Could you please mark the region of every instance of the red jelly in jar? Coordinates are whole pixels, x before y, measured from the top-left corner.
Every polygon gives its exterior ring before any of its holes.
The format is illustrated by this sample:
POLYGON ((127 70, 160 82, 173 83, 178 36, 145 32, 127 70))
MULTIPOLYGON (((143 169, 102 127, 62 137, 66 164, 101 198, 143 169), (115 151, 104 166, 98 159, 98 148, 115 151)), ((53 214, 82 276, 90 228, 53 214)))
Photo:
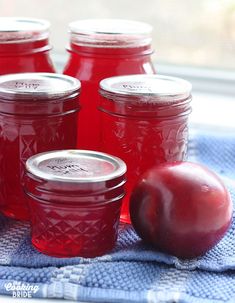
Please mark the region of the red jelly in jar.
POLYGON ((127 174, 127 194, 124 200, 121 216, 121 220, 130 224, 129 209, 129 201, 130 195, 135 184, 140 175, 153 166, 163 162, 171 161, 180 161, 185 159, 187 146, 188 130, 188 116, 191 111, 190 100, 191 102, 191 84, 184 80, 178 78, 154 75, 133 75, 129 76, 112 77, 101 81, 100 86, 101 99, 99 108, 102 113, 101 119, 101 142, 102 150, 119 157, 125 161, 128 169, 127 174))
POLYGON ((79 116, 78 127, 78 147, 85 149, 99 150, 100 126, 100 117, 97 108, 99 100, 98 90, 100 81, 105 78, 118 75, 139 74, 151 74, 156 73, 151 62, 152 47, 151 49, 151 34, 152 28, 150 25, 140 22, 126 20, 112 19, 92 19, 86 20, 76 21, 70 24, 71 40, 68 50, 70 54, 69 59, 64 71, 65 74, 78 78, 82 84, 82 89, 80 101, 82 109, 79 116))
POLYGON ((26 164, 27 173, 25 177, 25 192, 27 193, 31 216, 32 238, 32 244, 40 251, 51 256, 66 257, 78 256, 87 257, 95 257, 104 254, 112 249, 116 241, 120 215, 121 204, 124 194, 124 190, 126 166, 122 160, 107 154, 92 151, 78 150, 66 150, 43 153, 34 156, 29 159, 26 164))
POLYGON ((0 75, 5 74, 28 72, 53 72, 55 71, 49 56, 49 52, 51 48, 48 41, 50 23, 46 21, 38 19, 18 18, 12 18, 0 17, 0 75))
POLYGON ((11 218, 20 219, 29 219, 29 215, 25 196, 22 187, 22 179, 24 172, 24 166, 26 161, 30 156, 43 151, 76 147, 76 124, 79 107, 78 96, 80 89, 80 82, 72 77, 49 73, 26 73, 20 74, 5 75, 0 77, 0 211, 11 218))

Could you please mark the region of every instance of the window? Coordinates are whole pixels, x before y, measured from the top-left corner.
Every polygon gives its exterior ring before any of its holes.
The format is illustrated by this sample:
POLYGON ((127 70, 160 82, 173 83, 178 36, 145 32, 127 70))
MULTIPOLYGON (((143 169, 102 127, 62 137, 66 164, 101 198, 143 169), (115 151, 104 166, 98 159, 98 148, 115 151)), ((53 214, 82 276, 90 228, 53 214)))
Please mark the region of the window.
POLYGON ((235 0, 183 0, 179 1, 171 0, 118 0, 91 0, 87 1, 81 0, 54 0, 46 1, 30 0, 18 0, 12 1, 2 0, 0 6, 1 16, 21 16, 48 19, 51 23, 51 42, 54 48, 53 53, 58 66, 58 71, 62 70, 66 57, 65 47, 68 42, 68 23, 77 19, 98 18, 119 18, 137 20, 150 23, 153 27, 153 46, 155 53, 153 58, 159 73, 179 76, 192 82, 194 91, 194 108, 193 121, 208 122, 205 114, 201 115, 203 108, 209 110, 212 102, 215 110, 209 115, 214 125, 218 123, 234 125, 233 117, 226 114, 219 116, 221 112, 220 105, 222 101, 225 109, 227 103, 230 112, 235 112, 235 107, 234 97, 235 93, 235 14, 235 0), (196 92, 209 94, 209 97, 204 95, 196 96, 196 92), (224 101, 229 97, 229 103, 224 101), (213 102, 216 98, 217 102, 213 102))
POLYGON ((235 4, 234 0, 182 0, 180 1, 168 0, 163 1, 159 0, 121 0, 117 1, 111 0, 91 0, 87 1, 79 0, 52 0, 48 1, 44 0, 40 1, 36 0, 26 1, 12 1, 2 0, 0 6, 2 16, 22 16, 48 19, 52 23, 51 32, 51 41, 54 46, 54 51, 63 55, 65 45, 68 41, 67 26, 69 22, 77 19, 94 18, 121 18, 138 20, 147 22, 153 25, 154 29, 153 34, 153 46, 156 51, 154 58, 156 62, 161 63, 161 62, 175 64, 228 69, 235 69, 235 63, 234 57, 235 49, 235 4))

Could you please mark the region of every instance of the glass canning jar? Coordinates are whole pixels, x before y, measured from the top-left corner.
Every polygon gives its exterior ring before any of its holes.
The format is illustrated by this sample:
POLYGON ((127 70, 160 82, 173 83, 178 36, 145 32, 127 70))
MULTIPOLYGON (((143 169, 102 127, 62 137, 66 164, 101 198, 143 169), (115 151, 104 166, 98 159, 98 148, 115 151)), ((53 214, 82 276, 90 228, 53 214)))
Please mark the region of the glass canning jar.
POLYGON ((28 72, 55 72, 52 62, 49 56, 49 51, 52 50, 48 40, 49 34, 49 29, 50 25, 48 21, 38 19, 20 18, 14 18, 0 17, 0 75, 6 74, 28 72))
POLYGON ((42 153, 34 156, 27 160, 26 165, 27 172, 25 176, 25 191, 27 194, 31 217, 32 237, 32 243, 38 250, 46 254, 54 256, 65 257, 79 256, 86 257, 95 257, 104 254, 113 248, 116 241, 120 215, 121 204, 124 194, 124 190, 126 166, 122 160, 107 154, 92 151, 80 150, 63 150, 59 151, 42 153))
POLYGON ((72 77, 49 73, 25 73, 6 75, 0 77, 0 211, 12 218, 25 220, 29 218, 26 200, 22 187, 25 161, 31 156, 43 151, 76 147, 76 124, 79 107, 78 97, 80 89, 80 82, 72 77))
POLYGON ((63 73, 78 78, 82 84, 82 89, 80 101, 82 110, 79 115, 78 128, 78 147, 88 149, 99 150, 100 121, 99 113, 97 109, 99 97, 98 90, 100 81, 105 78, 118 75, 137 74, 152 74, 156 72, 151 61, 151 55, 153 52, 151 45, 151 35, 152 27, 146 23, 127 20, 115 19, 90 19, 72 22, 69 26, 71 38, 69 48, 68 46, 69 58, 67 64, 63 73))
POLYGON ((153 166, 163 162, 176 161, 180 161, 185 159, 187 147, 188 129, 188 116, 191 111, 190 100, 191 102, 191 84, 184 80, 177 78, 158 75, 132 75, 115 77, 102 80, 100 84, 100 92, 101 96, 99 108, 102 114, 101 119, 101 140, 100 144, 102 151, 107 152, 119 157, 125 161, 127 165, 127 194, 125 197, 121 214, 121 220, 130 223, 129 210, 129 201, 130 195, 135 184, 140 175, 153 166))

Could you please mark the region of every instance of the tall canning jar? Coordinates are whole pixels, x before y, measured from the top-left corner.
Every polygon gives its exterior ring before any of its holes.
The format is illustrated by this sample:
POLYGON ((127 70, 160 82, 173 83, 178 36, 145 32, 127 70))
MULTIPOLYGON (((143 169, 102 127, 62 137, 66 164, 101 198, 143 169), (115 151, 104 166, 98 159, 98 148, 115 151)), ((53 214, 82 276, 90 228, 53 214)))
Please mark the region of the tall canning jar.
POLYGON ((49 44, 49 30, 50 24, 47 20, 24 18, 14 18, 0 17, 0 75, 6 74, 28 72, 55 72, 52 62, 49 55, 51 48, 49 44))
POLYGON ((97 109, 99 97, 98 90, 100 81, 105 78, 113 76, 133 74, 152 74, 156 72, 151 61, 151 55, 153 52, 151 45, 151 35, 152 27, 146 23, 127 20, 113 19, 91 19, 72 22, 69 27, 71 37, 68 49, 69 57, 67 64, 63 73, 78 78, 82 84, 82 90, 80 99, 81 105, 81 110, 78 123, 78 147, 85 149, 99 150, 100 122, 100 117, 97 109))

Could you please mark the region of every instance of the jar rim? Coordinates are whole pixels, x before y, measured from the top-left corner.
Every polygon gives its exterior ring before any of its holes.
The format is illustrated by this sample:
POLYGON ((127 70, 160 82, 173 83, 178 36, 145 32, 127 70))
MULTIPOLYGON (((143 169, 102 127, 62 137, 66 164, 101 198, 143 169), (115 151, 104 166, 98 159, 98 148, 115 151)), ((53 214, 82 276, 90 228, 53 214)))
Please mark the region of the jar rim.
POLYGON ((5 99, 10 100, 15 99, 13 98, 21 99, 28 102, 37 99, 37 100, 50 99, 57 99, 69 96, 75 93, 80 91, 81 85, 80 81, 78 79, 65 75, 53 73, 20 73, 14 74, 4 75, 0 77, 0 96, 5 99))
POLYGON ((152 26, 148 24, 143 22, 130 20, 120 19, 86 19, 82 20, 79 20, 69 23, 69 31, 71 34, 71 42, 75 44, 83 46, 87 46, 109 48, 118 48, 133 47, 149 45, 152 39, 151 38, 152 26))
POLYGON ((71 183, 91 183, 108 181, 125 175, 127 169, 124 161, 117 157, 105 153, 88 150, 57 150, 37 154, 29 158, 26 162, 26 168, 27 172, 38 178, 49 181, 53 181, 71 183))
MULTIPOLYGON (((159 105, 165 101, 168 103, 186 99, 190 97, 191 95, 192 86, 190 82, 180 78, 162 75, 150 75, 136 74, 138 75, 117 76, 104 79, 100 82, 100 94, 108 99, 110 98, 112 99, 118 96, 121 98, 121 101, 128 102, 129 98, 125 98, 133 96, 137 99, 145 98, 145 102, 151 103, 153 106, 155 103, 159 105)), ((141 106, 141 102, 139 105, 141 106)))
POLYGON ((36 41, 34 40, 44 39, 48 38, 49 34, 50 22, 46 20, 42 19, 31 18, 15 17, 0 17, 0 44, 7 44, 21 42, 36 41))

